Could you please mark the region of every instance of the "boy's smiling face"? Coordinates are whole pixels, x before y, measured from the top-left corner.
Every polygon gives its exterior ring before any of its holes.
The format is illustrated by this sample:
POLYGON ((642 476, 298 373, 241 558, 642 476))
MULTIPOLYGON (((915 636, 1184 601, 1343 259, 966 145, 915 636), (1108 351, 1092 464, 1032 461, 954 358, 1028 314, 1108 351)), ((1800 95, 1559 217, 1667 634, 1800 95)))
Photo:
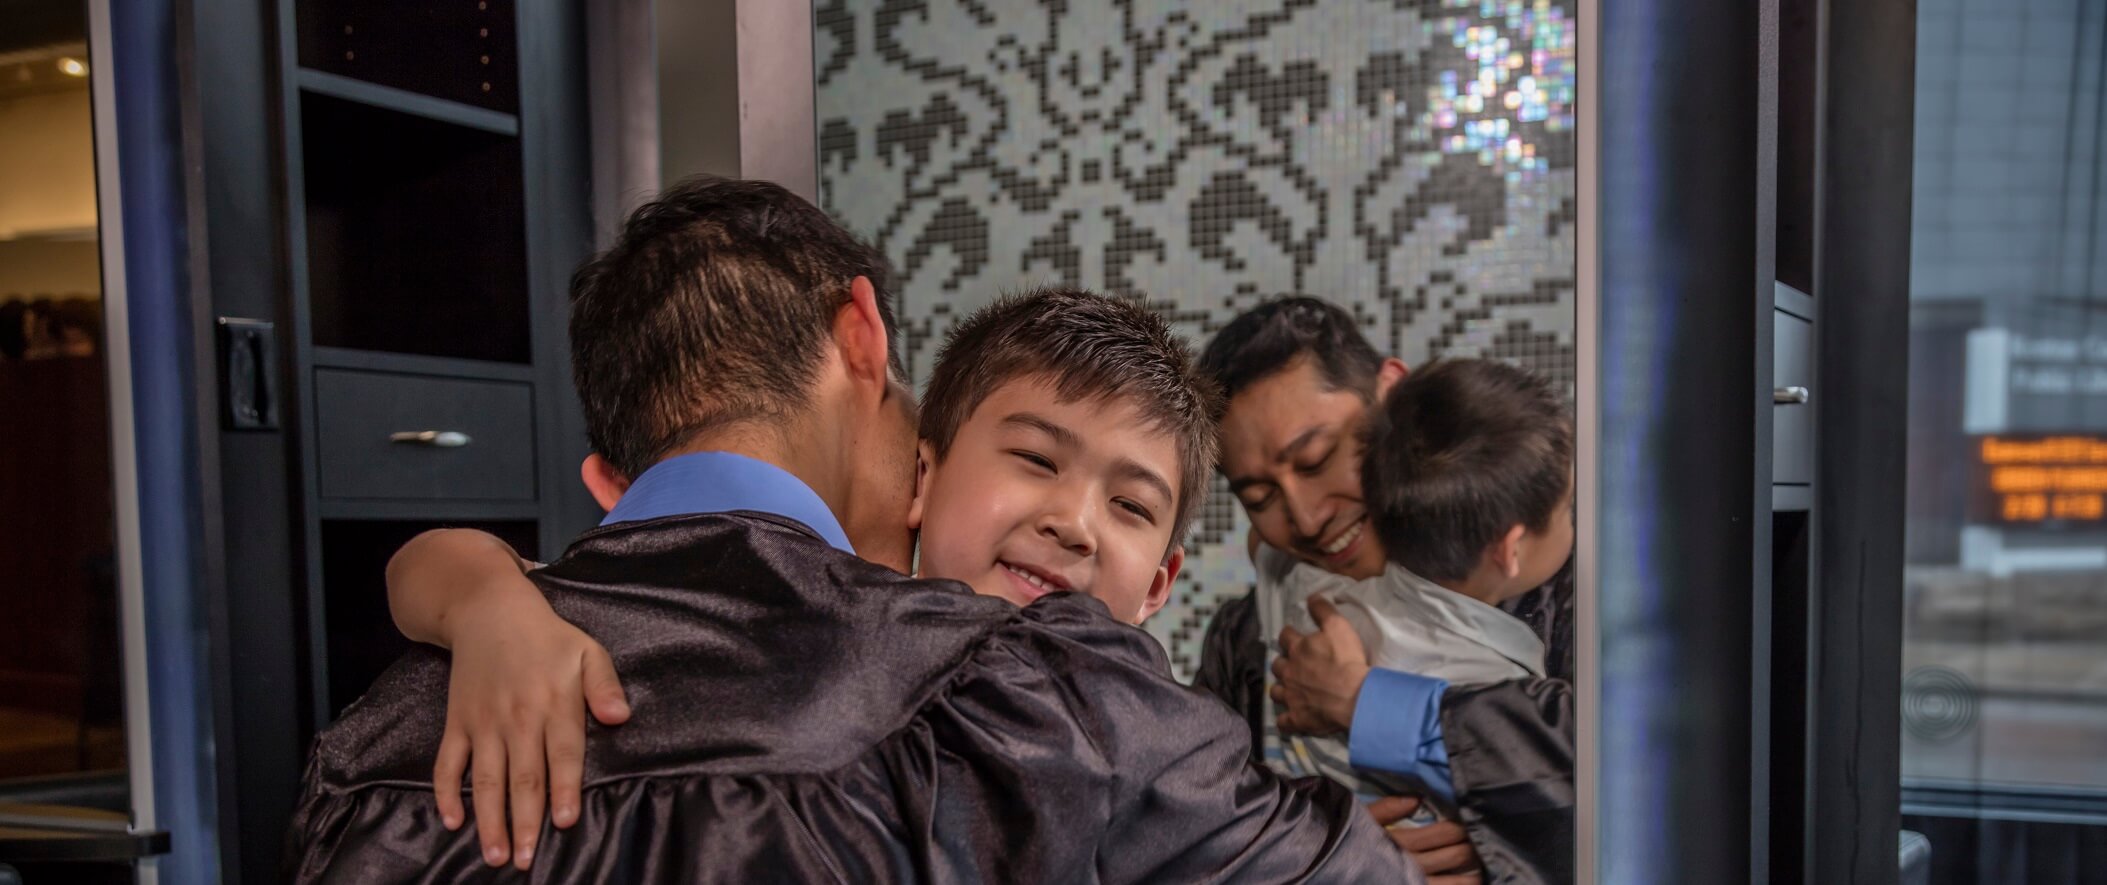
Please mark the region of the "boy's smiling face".
POLYGON ((942 459, 925 439, 909 525, 920 530, 920 571, 923 576, 960 580, 979 592, 1026 605, 1046 593, 1072 589, 1098 598, 1120 620, 1136 624, 1163 606, 1182 558, 1182 550, 1167 555, 1178 505, 1179 451, 1173 436, 1152 425, 1132 403, 1120 398, 1060 402, 1052 385, 1040 378, 1025 376, 993 390, 960 426, 942 459))

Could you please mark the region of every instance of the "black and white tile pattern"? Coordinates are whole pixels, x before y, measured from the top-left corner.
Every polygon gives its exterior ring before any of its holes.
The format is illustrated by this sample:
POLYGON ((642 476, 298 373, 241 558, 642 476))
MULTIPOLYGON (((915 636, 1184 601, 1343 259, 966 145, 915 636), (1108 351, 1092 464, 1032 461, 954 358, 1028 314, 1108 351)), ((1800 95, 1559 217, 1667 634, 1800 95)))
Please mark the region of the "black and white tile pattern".
MULTIPOLYGON (((1378 345, 1414 364, 1443 354, 1504 357, 1571 384, 1575 247, 1573 0, 1205 0, 817 0, 815 46, 822 203, 885 250, 899 270, 906 358, 918 383, 952 321, 1009 288, 1057 280, 1144 299, 1199 343, 1242 309, 1279 293, 1314 293, 1350 306, 1378 345)), ((1193 554, 1172 604, 1150 622, 1182 678, 1191 671, 1205 623, 1218 601, 1248 589, 1241 511, 1218 481, 1189 542, 1193 554)))

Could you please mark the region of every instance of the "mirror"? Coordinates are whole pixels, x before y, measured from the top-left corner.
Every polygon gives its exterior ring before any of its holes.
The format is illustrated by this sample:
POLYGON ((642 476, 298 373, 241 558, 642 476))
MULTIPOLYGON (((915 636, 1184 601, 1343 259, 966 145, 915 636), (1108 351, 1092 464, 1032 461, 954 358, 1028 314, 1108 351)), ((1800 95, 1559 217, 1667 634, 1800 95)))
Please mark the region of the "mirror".
MULTIPOLYGON (((1201 349, 1246 314, 1272 312, 1283 296, 1310 296, 1335 309, 1337 322, 1372 355, 1419 368, 1440 359, 1485 358, 1527 371, 1570 403, 1575 387, 1577 171, 1575 3, 1324 0, 1304 3, 930 2, 903 13, 874 2, 821 1, 813 9, 814 114, 820 205, 883 249, 894 263, 906 363, 920 385, 953 322, 1005 291, 1052 282, 1140 299, 1201 349)), ((1240 361, 1264 358, 1242 350, 1225 364, 1237 376, 1224 429, 1224 470, 1215 477, 1170 602, 1142 625, 1164 645, 1175 677, 1200 681, 1252 721, 1255 749, 1282 772, 1353 777, 1344 736, 1279 734, 1266 693, 1279 628, 1315 625, 1280 589, 1337 579, 1383 581, 1385 553, 1366 536, 1357 446, 1379 383, 1373 365, 1341 384, 1240 361), (1266 470, 1298 458, 1313 461, 1284 481, 1266 470), (1306 427, 1317 432, 1307 451, 1280 446, 1306 427)), ((1572 581, 1564 576, 1496 611, 1473 598, 1449 610, 1484 649, 1505 630, 1528 662, 1494 674, 1572 680, 1572 581)), ((1380 666, 1385 613, 1355 619, 1380 666)), ((1456 670, 1453 685, 1495 678, 1456 670)), ((1363 793, 1384 792, 1381 783, 1354 780, 1363 793)))

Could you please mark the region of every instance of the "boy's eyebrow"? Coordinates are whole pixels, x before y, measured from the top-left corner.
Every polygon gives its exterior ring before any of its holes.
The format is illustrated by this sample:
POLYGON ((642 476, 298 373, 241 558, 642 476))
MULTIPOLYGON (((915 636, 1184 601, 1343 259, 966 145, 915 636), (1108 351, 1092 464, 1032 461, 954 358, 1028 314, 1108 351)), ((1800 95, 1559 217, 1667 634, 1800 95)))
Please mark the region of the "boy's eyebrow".
POLYGON ((1114 474, 1116 478, 1141 482, 1162 495, 1165 502, 1173 504, 1177 501, 1177 497, 1170 484, 1161 474, 1134 460, 1122 457, 1113 462, 1114 474))
POLYGON ((1057 444, 1066 447, 1080 447, 1081 439, 1074 431, 1034 414, 1021 412, 1009 415, 1003 418, 1000 423, 1038 431, 1052 437, 1057 444))
MULTIPOLYGON (((1061 447, 1076 448, 1081 446, 1081 438, 1072 430, 1032 413, 1020 412, 1003 417, 1001 424, 1021 427, 1047 434, 1061 447)), ((1176 502, 1177 496, 1169 482, 1159 473, 1129 458, 1119 457, 1113 464, 1114 475, 1118 478, 1142 482, 1161 494, 1166 502, 1176 502)))

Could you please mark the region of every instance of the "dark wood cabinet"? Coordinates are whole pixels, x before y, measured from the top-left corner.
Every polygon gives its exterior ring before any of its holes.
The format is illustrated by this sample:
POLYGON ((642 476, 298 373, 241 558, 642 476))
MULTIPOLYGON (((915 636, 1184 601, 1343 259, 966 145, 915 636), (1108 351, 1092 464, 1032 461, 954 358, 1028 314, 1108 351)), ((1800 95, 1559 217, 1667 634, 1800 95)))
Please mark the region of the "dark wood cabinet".
POLYGON ((533 384, 525 383, 318 368, 314 369, 318 493, 323 500, 536 501, 533 384))
MULTIPOLYGON (((330 627, 318 650, 329 662, 326 691, 336 708, 358 698, 379 674, 411 646, 396 628, 386 605, 385 582, 371 564, 385 561, 395 550, 427 526, 417 520, 382 520, 325 519, 320 526, 322 570, 333 582, 324 599, 324 618, 330 627)), ((524 555, 535 558, 540 553, 538 528, 534 520, 492 520, 449 523, 454 525, 485 530, 509 542, 524 555)))
POLYGON ((518 12, 512 0, 301 0, 297 4, 297 59, 302 67, 468 105, 514 114, 520 107, 518 12))
POLYGON ((304 542, 299 559, 307 728, 326 726, 405 646, 386 613, 383 572, 390 553, 419 531, 441 525, 489 529, 532 556, 554 551, 593 520, 582 495, 570 491, 585 447, 568 383, 564 327, 567 273, 589 254, 591 240, 582 30, 582 2, 562 0, 517 4, 503 0, 279 0, 278 55, 288 296, 285 315, 292 387, 287 418, 300 476, 292 517, 304 542))
POLYGON ((576 476, 586 439, 568 376, 567 278, 593 249, 585 0, 196 0, 175 16, 185 75, 165 82, 181 92, 184 164, 163 171, 184 183, 186 242, 196 266, 190 281, 197 465, 185 482, 196 503, 195 573, 212 705, 208 787, 224 882, 280 882, 284 839, 310 740, 407 647, 386 611, 384 565, 403 541, 432 526, 487 529, 531 557, 554 557, 599 515, 576 476))
POLYGON ((326 80, 330 93, 302 87, 299 102, 303 238, 310 337, 319 346, 515 363, 533 362, 525 236, 522 154, 516 122, 460 114, 466 121, 450 121, 412 111, 417 107, 380 90, 362 91, 326 80))

